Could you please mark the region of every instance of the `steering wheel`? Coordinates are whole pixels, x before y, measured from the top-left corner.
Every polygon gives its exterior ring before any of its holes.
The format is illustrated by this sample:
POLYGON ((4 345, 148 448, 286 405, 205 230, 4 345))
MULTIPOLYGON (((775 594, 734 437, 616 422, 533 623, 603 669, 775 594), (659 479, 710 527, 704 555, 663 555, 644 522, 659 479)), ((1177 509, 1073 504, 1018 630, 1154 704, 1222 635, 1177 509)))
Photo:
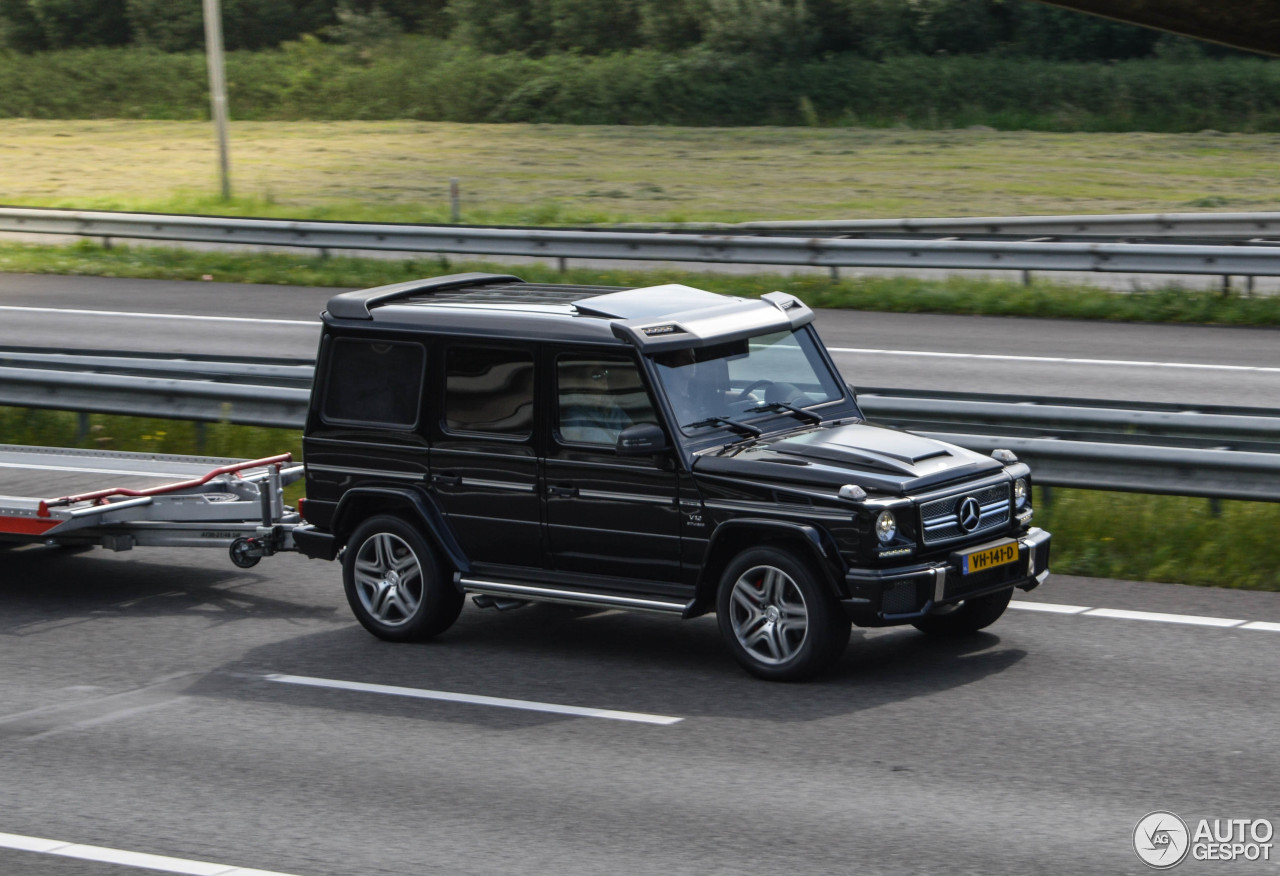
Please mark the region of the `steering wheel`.
POLYGON ((732 399, 728 404, 735 404, 745 402, 754 390, 773 385, 774 381, 764 378, 753 381, 740 391, 736 398, 732 399))

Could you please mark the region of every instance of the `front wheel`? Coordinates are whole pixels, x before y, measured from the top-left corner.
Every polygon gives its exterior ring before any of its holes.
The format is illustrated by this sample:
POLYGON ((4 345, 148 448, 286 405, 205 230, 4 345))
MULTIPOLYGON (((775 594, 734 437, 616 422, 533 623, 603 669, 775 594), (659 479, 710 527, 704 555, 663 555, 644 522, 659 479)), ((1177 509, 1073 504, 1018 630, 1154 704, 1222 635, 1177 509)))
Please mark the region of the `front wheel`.
POLYGON ((810 566, 787 549, 757 548, 742 552, 724 571, 717 594, 717 620, 722 636, 735 658, 749 673, 768 680, 797 681, 809 679, 825 670, 841 655, 850 635, 851 624, 810 566))
POLYGON ((428 639, 446 630, 457 619, 463 604, 463 595, 447 581, 431 547, 418 530, 397 516, 376 516, 365 521, 353 532, 348 542, 343 561, 344 585, 348 601, 358 621, 375 636, 390 641, 419 641, 428 639))
POLYGON ((914 621, 912 625, 922 632, 937 636, 959 636, 974 633, 992 624, 1001 617, 1012 599, 1013 588, 1002 591, 973 599, 967 599, 957 606, 944 613, 926 616, 914 621))

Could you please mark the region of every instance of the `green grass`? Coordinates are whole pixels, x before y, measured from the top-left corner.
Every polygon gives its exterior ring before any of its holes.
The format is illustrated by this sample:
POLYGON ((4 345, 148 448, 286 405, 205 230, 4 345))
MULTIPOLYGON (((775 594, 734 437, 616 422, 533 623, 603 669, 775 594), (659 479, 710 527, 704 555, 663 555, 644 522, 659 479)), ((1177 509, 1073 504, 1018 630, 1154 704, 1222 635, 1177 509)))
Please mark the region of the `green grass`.
POLYGON ((370 287, 453 272, 476 270, 515 274, 530 282, 560 282, 600 285, 651 285, 679 282, 711 291, 750 297, 777 290, 791 292, 815 307, 897 312, 919 312, 1255 326, 1280 325, 1280 297, 1224 297, 1218 292, 1168 288, 1122 294, 1040 280, 1028 287, 1018 283, 956 277, 936 281, 904 277, 849 277, 834 281, 825 275, 731 275, 668 270, 568 269, 565 273, 543 264, 513 266, 478 262, 452 262, 439 258, 394 260, 330 257, 306 253, 226 253, 115 245, 110 250, 88 240, 65 246, 0 244, 0 272, 68 274, 114 277, 341 287, 370 287))
POLYGON ((1271 591, 1280 591, 1280 504, 1222 501, 1216 515, 1208 499, 1055 489, 1048 507, 1043 503, 1043 491, 1039 491, 1035 522, 1053 534, 1051 565, 1055 573, 1271 591))
POLYGON ((15 205, 361 221, 440 222, 449 220, 449 179, 459 178, 463 223, 559 225, 616 222, 784 220, 1186 211, 1194 210, 1261 211, 1280 209, 1274 162, 1280 134, 1041 133, 1026 131, 744 127, 720 128, 400 122, 232 122, 231 131, 232 201, 218 199, 217 158, 212 128, 208 123, 171 121, 45 121, 17 119, 0 124, 0 201, 15 205))
MULTIPOLYGON (((1045 503, 1043 490, 1037 490, 1036 523, 1053 533, 1053 569, 1056 573, 1261 590, 1280 591, 1280 506, 1262 503, 1222 502, 1217 517, 1205 499, 1054 489, 1051 503, 1045 503)), ((246 458, 258 458, 288 451, 301 460, 301 433, 291 430, 212 424, 200 427, 194 423, 0 407, 0 432, 6 443, 246 458)), ((286 490, 286 501, 293 502, 303 492, 300 481, 286 490)))
MULTIPOLYGON (((5 444, 86 448, 91 449, 247 459, 257 459, 289 452, 299 461, 302 457, 301 432, 296 430, 241 426, 224 423, 199 424, 188 421, 163 420, 99 414, 80 414, 62 411, 0 407, 0 435, 5 444)), ((300 481, 286 488, 286 500, 291 502, 303 493, 300 481)))

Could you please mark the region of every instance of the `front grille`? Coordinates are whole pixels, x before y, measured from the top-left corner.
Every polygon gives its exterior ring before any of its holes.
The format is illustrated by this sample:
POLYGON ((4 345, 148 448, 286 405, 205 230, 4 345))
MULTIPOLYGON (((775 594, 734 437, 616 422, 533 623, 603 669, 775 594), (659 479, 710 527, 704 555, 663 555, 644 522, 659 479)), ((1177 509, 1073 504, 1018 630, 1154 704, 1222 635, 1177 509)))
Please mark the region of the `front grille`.
POLYGON ((937 545, 986 532, 1008 523, 1010 519, 1010 485, 1006 482, 972 491, 960 492, 953 495, 923 503, 920 508, 924 544, 928 546, 937 545), (973 530, 966 532, 961 526, 957 516, 960 505, 968 496, 976 499, 980 507, 980 516, 978 524, 973 530))

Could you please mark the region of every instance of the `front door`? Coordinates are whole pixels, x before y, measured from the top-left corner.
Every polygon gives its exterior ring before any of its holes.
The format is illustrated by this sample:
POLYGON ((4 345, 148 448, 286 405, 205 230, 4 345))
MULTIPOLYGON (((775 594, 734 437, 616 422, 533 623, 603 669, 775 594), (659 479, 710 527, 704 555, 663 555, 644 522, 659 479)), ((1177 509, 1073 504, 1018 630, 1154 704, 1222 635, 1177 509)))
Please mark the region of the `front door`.
POLYGON ((627 356, 600 352, 561 353, 554 358, 554 416, 544 468, 547 530, 552 562, 557 570, 608 578, 652 581, 654 591, 680 595, 680 521, 676 472, 671 458, 619 457, 615 450, 618 433, 631 424, 659 421, 635 360, 627 356))

